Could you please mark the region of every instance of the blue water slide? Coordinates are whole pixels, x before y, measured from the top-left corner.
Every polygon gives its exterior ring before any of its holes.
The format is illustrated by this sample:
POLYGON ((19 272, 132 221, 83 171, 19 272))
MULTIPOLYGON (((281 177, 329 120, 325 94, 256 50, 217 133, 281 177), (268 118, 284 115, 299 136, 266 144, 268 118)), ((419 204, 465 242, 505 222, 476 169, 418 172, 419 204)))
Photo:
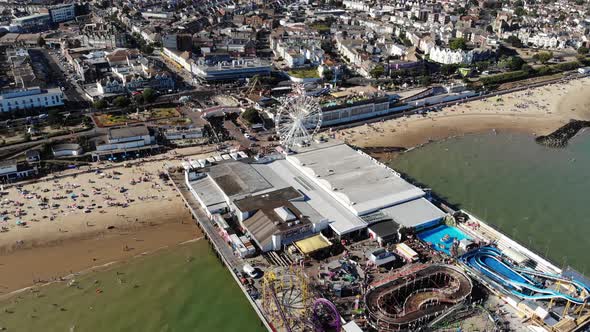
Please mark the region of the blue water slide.
POLYGON ((588 289, 580 283, 574 280, 565 279, 559 276, 528 269, 514 267, 502 261, 502 254, 497 248, 489 247, 483 247, 466 254, 462 257, 462 261, 494 280, 506 288, 512 293, 520 298, 537 300, 559 298, 578 304, 583 304, 589 297, 578 298, 549 289, 545 288, 541 284, 526 276, 536 276, 573 284, 580 292, 585 291, 590 293, 588 289))

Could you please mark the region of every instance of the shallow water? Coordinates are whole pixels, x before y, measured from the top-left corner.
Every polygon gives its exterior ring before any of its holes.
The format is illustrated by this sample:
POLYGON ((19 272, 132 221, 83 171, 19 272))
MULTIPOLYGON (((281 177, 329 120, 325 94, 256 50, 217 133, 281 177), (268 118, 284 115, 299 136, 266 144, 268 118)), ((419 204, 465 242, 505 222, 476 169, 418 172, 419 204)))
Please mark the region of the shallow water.
POLYGON ((430 188, 440 196, 473 213, 523 244, 547 257, 560 266, 571 265, 582 272, 590 273, 590 211, 590 133, 586 132, 575 137, 565 149, 551 149, 536 144, 531 136, 516 134, 489 134, 460 137, 430 144, 401 155, 387 164, 430 188))

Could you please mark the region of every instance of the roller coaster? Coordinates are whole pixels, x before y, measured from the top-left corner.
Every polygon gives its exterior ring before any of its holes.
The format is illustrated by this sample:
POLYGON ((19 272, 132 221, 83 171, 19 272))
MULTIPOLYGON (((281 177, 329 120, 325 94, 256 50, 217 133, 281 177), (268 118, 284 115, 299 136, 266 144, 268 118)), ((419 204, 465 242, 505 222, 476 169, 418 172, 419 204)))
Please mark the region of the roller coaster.
POLYGON ((473 286, 471 281, 459 268, 449 265, 442 265, 436 264, 427 266, 403 277, 395 279, 368 290, 365 296, 365 304, 370 324, 379 331, 409 329, 415 331, 448 308, 461 303, 469 297, 473 286))
POLYGON ((559 275, 541 272, 532 269, 517 267, 513 265, 504 258, 500 250, 494 247, 482 247, 465 254, 461 257, 461 261, 475 270, 499 284, 510 293, 522 299, 541 300, 564 300, 579 305, 583 305, 590 300, 590 289, 585 285, 575 280, 567 279, 559 275), (552 285, 556 285, 555 289, 551 289, 548 282, 552 285), (561 291, 565 288, 566 292, 561 291))

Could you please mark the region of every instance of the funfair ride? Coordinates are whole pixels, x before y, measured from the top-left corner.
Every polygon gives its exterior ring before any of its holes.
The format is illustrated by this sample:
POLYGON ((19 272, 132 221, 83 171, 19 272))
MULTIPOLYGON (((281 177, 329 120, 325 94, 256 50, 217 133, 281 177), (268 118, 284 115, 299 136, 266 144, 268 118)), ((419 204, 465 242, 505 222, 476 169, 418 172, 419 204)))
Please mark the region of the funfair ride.
POLYGON ((273 329, 277 331, 300 332, 308 331, 313 332, 340 332, 342 327, 340 316, 334 304, 323 298, 316 298, 302 268, 298 266, 291 266, 288 271, 278 269, 265 273, 262 284, 262 307, 273 329))
POLYGON ((294 146, 302 146, 310 143, 313 137, 320 129, 322 121, 322 115, 321 108, 317 101, 312 97, 301 94, 289 97, 283 102, 275 118, 275 128, 280 140, 282 146, 288 149, 294 146))

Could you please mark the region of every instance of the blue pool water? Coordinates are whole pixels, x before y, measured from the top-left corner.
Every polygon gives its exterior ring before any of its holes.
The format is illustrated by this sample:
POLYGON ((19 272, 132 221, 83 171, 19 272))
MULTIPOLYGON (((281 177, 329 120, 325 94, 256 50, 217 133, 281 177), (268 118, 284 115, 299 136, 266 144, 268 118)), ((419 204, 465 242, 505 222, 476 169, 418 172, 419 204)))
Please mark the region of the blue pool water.
POLYGON ((445 225, 441 225, 437 227, 420 233, 419 232, 418 236, 421 240, 432 243, 434 248, 435 249, 443 252, 450 256, 450 250, 454 240, 459 241, 463 239, 469 239, 469 237, 455 227, 445 225), (446 241, 442 239, 447 235, 449 235, 449 237, 446 241))

